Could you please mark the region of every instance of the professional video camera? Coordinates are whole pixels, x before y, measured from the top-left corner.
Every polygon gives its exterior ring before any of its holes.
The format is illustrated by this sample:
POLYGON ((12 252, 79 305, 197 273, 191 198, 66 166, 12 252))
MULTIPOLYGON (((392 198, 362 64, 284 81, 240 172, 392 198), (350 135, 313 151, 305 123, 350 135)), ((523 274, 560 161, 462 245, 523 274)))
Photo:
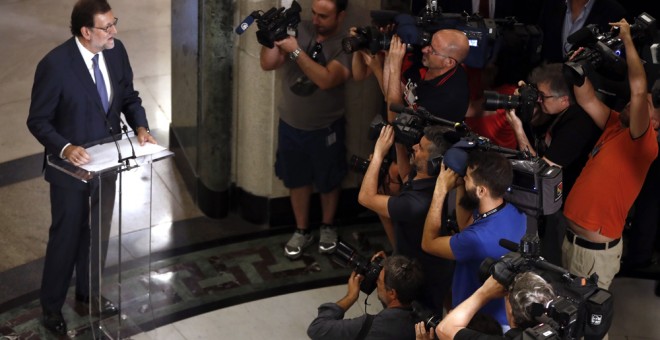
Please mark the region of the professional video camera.
POLYGON ((601 339, 607 332, 612 322, 613 302, 611 292, 597 287, 598 275, 594 274, 588 278, 577 277, 564 269, 548 262, 540 256, 540 242, 538 236, 529 234, 524 236, 519 245, 509 240, 501 239, 500 246, 512 251, 497 261, 488 258, 482 262, 480 269, 480 275, 483 281, 491 276, 508 289, 517 274, 529 271, 537 273, 552 285, 558 297, 546 306, 535 304, 532 309, 531 313, 541 324, 525 331, 523 338, 532 339, 550 339, 552 335, 556 339, 578 339, 584 337, 588 339, 601 339))
POLYGON ((406 14, 401 14, 393 11, 373 10, 371 15, 373 26, 356 27, 356 36, 347 37, 342 40, 342 44, 343 50, 347 53, 352 53, 362 49, 369 50, 373 55, 379 51, 388 50, 390 46, 392 36, 395 32, 407 46, 409 52, 416 48, 421 48, 429 44, 431 35, 418 27, 416 18, 406 14))
MULTIPOLYGON (((621 81, 625 79, 627 71, 627 63, 620 57, 624 53, 622 40, 618 36, 618 28, 602 34, 596 25, 588 25, 574 33, 567 38, 568 43, 571 43, 575 49, 582 47, 582 51, 564 64, 564 73, 568 81, 572 84, 580 86, 584 83, 585 71, 585 66, 589 65, 599 74, 606 78, 616 81, 621 81)), ((656 19, 646 13, 641 13, 634 21, 630 28, 632 38, 637 41, 650 39, 656 32, 656 19)), ((569 52, 569 56, 573 54, 573 52, 569 52)))
POLYGON ((537 217, 554 213, 560 209, 562 203, 563 185, 561 168, 547 164, 543 159, 530 157, 519 151, 497 146, 484 137, 469 132, 452 146, 444 155, 444 163, 451 169, 463 177, 466 173, 468 153, 482 151, 494 151, 508 156, 513 169, 513 180, 512 184, 504 195, 505 200, 530 216, 537 217))
POLYGON ((284 39, 289 36, 297 36, 297 26, 301 20, 300 16, 301 8, 297 1, 293 0, 288 10, 283 7, 279 8, 274 7, 266 12, 260 11, 253 11, 250 15, 246 17, 240 25, 234 30, 239 35, 245 32, 250 25, 256 20, 258 29, 256 34, 258 42, 262 45, 269 48, 273 48, 275 42, 284 39))
MULTIPOLYGON (((398 114, 392 123, 395 133, 395 142, 411 147, 419 142, 423 135, 423 131, 426 126, 437 125, 442 125, 452 127, 458 130, 463 131, 468 129, 462 123, 454 122, 440 118, 432 114, 422 106, 418 106, 415 109, 397 104, 392 104, 389 109, 398 114)), ((375 135, 376 131, 379 134, 384 124, 373 126, 373 132, 370 132, 370 135, 375 135)))
POLYGON ((518 89, 519 95, 509 95, 501 94, 495 91, 484 91, 484 100, 483 108, 486 110, 509 109, 515 109, 516 114, 521 120, 524 123, 530 122, 539 98, 539 93, 535 84, 527 84, 522 86, 518 89))
POLYGON ((371 294, 376 287, 378 278, 382 269, 381 263, 384 258, 377 257, 372 261, 363 256, 361 256, 353 246, 340 240, 337 245, 336 249, 332 254, 333 261, 343 267, 351 268, 358 274, 362 275, 364 278, 360 285, 360 290, 368 295, 371 294))
MULTIPOLYGON (((418 143, 422 136, 424 128, 431 125, 442 125, 454 128, 442 136, 453 145, 444 155, 444 161, 447 166, 462 176, 466 174, 467 162, 467 153, 477 150, 482 151, 492 151, 507 155, 510 159, 513 169, 513 181, 512 185, 505 194, 504 198, 527 214, 534 217, 552 214, 559 210, 562 204, 563 186, 563 180, 561 168, 547 164, 543 159, 533 158, 520 151, 501 147, 493 143, 488 139, 473 132, 464 124, 443 119, 431 114, 421 106, 414 109, 398 105, 391 105, 390 110, 399 113, 392 124, 395 132, 395 141, 410 147, 418 143)), ((438 175, 443 157, 429 160, 428 173, 431 175, 438 175)), ((385 123, 381 121, 377 123, 372 123, 371 127, 370 136, 377 137, 385 123)))

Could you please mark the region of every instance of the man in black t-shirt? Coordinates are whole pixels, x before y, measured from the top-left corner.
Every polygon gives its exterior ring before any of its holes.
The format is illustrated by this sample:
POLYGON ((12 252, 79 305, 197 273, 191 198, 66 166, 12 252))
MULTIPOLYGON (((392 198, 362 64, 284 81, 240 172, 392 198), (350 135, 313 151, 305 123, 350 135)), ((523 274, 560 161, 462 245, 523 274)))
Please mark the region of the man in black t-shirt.
MULTIPOLYGON (((507 111, 507 118, 515 133, 519 149, 541 157, 548 163, 562 168, 563 184, 563 200, 567 197, 585 164, 591 151, 602 132, 585 111, 576 103, 570 91, 562 72, 563 65, 558 63, 539 66, 534 69, 530 77, 530 82, 538 87, 539 95, 538 99, 540 111, 534 115, 547 115, 551 120, 542 126, 532 127, 534 134, 533 138, 528 138, 522 123, 513 110, 507 111), (530 144, 530 139, 534 141, 534 145, 530 144)), ((550 262, 557 265, 561 265, 561 245, 563 241, 565 230, 565 226, 559 217, 563 213, 560 211, 552 215, 546 216, 539 222, 539 235, 542 240, 541 250, 544 257, 550 262)))
POLYGON ((409 174, 404 174, 405 187, 397 196, 386 195, 378 192, 378 176, 383 160, 394 141, 394 132, 392 126, 384 126, 376 143, 372 158, 361 185, 358 200, 362 205, 393 222, 395 234, 395 252, 420 261, 425 277, 425 285, 423 289, 423 303, 436 313, 441 314, 444 297, 451 283, 453 265, 451 261, 443 259, 424 253, 421 248, 421 242, 424 223, 431 201, 436 179, 430 172, 429 160, 441 155, 452 145, 444 140, 443 133, 448 129, 438 126, 425 127, 424 134, 419 143, 413 146, 413 154, 411 158, 413 166, 413 172, 409 174))
MULTIPOLYGON (((406 52, 406 46, 397 35, 392 38, 388 56, 389 68, 389 73, 386 99, 389 106, 393 104, 402 104, 415 108, 421 105, 432 114, 441 118, 457 122, 463 121, 469 102, 469 91, 467 74, 461 64, 469 52, 469 41, 463 32, 451 29, 446 29, 435 32, 430 44, 422 49, 421 60, 406 60, 411 55, 406 52)), ((390 111, 387 119, 392 122, 396 114, 390 111)))
POLYGON ((539 95, 538 101, 541 112, 537 112, 538 115, 550 115, 551 122, 539 127, 533 127, 534 133, 532 145, 523 128, 521 120, 515 115, 515 110, 508 110, 507 117, 515 132, 520 150, 542 157, 548 163, 562 168, 563 180, 563 198, 567 196, 586 162, 589 154, 602 132, 580 106, 576 104, 562 73, 563 64, 555 63, 540 66, 534 69, 530 77, 530 82, 538 87, 539 95))

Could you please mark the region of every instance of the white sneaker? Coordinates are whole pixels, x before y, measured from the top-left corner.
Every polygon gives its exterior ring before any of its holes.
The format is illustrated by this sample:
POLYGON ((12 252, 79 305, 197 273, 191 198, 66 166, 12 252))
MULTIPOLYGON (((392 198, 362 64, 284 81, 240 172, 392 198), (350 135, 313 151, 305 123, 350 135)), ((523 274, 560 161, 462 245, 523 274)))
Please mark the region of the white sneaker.
POLYGON ((338 238, 337 231, 336 227, 331 226, 327 225, 322 225, 320 229, 319 252, 322 254, 328 254, 334 252, 337 245, 338 238))
POLYGON ((294 260, 298 258, 303 255, 303 250, 309 246, 314 242, 314 238, 311 233, 303 234, 297 230, 290 239, 284 247, 285 255, 289 258, 294 260))

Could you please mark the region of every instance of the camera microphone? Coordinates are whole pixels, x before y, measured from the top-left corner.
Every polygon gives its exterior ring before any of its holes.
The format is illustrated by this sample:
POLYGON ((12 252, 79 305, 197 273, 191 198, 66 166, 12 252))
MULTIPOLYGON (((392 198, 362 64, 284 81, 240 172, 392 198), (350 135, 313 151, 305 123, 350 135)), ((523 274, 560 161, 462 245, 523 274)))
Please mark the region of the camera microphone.
POLYGON ((507 239, 500 239, 499 241, 499 245, 504 248, 508 250, 513 252, 517 252, 519 248, 519 244, 507 239))
POLYGON ((566 39, 567 42, 572 45, 579 44, 584 44, 595 43, 597 40, 594 33, 593 27, 589 25, 581 28, 568 36, 566 39))
POLYGON ((253 13, 247 16, 235 29, 235 33, 239 35, 243 34, 255 20, 254 15, 253 17, 254 11, 253 13))

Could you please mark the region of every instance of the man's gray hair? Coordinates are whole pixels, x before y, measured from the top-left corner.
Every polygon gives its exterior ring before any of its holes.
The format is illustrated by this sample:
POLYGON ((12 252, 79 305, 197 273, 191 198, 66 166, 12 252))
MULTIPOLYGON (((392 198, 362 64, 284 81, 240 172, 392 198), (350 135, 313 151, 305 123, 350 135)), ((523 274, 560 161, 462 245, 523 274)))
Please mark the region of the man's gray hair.
POLYGON ((514 280, 509 291, 509 301, 511 305, 513 319, 517 327, 530 327, 537 323, 531 314, 531 307, 533 303, 537 303, 545 305, 556 297, 552 286, 539 275, 532 272, 525 272, 517 275, 514 280))

